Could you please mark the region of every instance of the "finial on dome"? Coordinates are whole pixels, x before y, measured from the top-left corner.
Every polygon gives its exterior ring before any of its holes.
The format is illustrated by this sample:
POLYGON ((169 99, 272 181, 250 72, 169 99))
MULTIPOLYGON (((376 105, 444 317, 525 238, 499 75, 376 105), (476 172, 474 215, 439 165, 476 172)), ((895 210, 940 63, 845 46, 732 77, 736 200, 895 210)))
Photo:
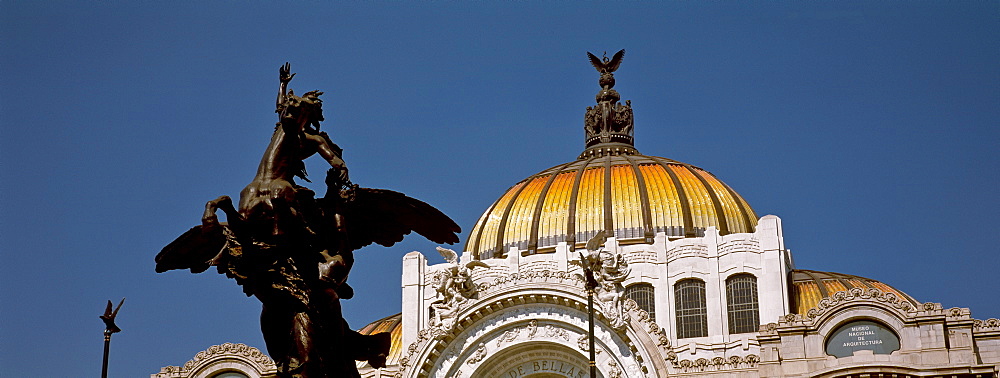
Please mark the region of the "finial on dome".
POLYGON ((605 52, 602 59, 589 52, 587 54, 591 63, 601 75, 599 81, 602 88, 596 96, 597 106, 588 107, 585 116, 586 150, 578 157, 582 159, 593 156, 614 155, 633 155, 639 152, 634 148, 633 125, 633 113, 629 100, 624 104, 619 103, 620 95, 613 88, 615 84, 614 73, 620 65, 626 50, 622 49, 609 59, 605 52))

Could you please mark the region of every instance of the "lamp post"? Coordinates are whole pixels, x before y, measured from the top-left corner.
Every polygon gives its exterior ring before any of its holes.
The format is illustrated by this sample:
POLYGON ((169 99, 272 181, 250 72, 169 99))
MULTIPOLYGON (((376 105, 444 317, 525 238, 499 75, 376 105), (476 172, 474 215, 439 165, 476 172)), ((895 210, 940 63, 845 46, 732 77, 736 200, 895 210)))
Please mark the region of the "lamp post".
POLYGON ((602 230, 597 233, 587 244, 587 254, 579 253, 580 257, 580 265, 584 273, 585 286, 588 297, 588 326, 589 348, 589 369, 591 378, 597 378, 595 338, 594 325, 594 309, 593 296, 600 285, 594 273, 600 274, 603 265, 600 256, 600 252, 606 240, 606 233, 602 230))
POLYGON ((112 334, 122 331, 114 322, 116 316, 124 302, 125 298, 123 298, 117 307, 112 312, 112 302, 109 300, 104 314, 99 317, 104 321, 106 328, 104 331, 104 349, 102 369, 102 378, 107 378, 110 343, 112 334))
MULTIPOLYGON (((594 320, 594 305, 593 298, 598 288, 618 298, 624 290, 621 284, 629 274, 628 264, 620 254, 607 252, 603 248, 610 231, 600 230, 587 244, 587 254, 580 253, 580 265, 583 271, 583 277, 588 297, 588 322, 590 378, 597 378, 594 320)), ((612 326, 616 328, 624 325, 619 300, 614 299, 610 309, 605 308, 606 314, 611 322, 612 326)))
POLYGON ((596 371, 595 333, 594 330, 594 311, 593 296, 598 284, 594 276, 594 272, 585 265, 584 270, 586 277, 586 286, 588 297, 588 326, 589 348, 589 362, 590 378, 597 378, 596 371))

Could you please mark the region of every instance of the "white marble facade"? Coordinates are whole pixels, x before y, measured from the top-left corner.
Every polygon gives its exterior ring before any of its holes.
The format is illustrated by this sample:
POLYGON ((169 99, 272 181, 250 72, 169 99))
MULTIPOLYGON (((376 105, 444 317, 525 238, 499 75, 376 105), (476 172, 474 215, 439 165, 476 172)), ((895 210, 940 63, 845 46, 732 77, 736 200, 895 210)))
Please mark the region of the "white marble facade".
MULTIPOLYGON (((831 295, 805 316, 793 314, 789 278, 794 263, 783 242, 781 220, 771 214, 760 219, 755 232, 721 236, 710 227, 704 237, 669 240, 661 233, 652 244, 609 238, 604 249, 623 255, 632 271, 624 284, 649 283, 655 290, 655 320, 630 300, 624 301, 625 327, 612 328, 610 302, 597 301, 596 343, 598 375, 606 378, 688 376, 762 377, 844 377, 875 372, 899 377, 953 375, 960 377, 994 377, 1000 367, 1000 327, 996 319, 981 321, 970 318, 967 309, 942 310, 940 304, 926 303, 917 307, 889 292, 856 289, 831 295), (885 355, 863 350, 841 359, 826 354, 825 341, 836 327, 858 319, 871 320, 890 327, 900 339, 900 350, 885 355), (760 325, 759 332, 729 333, 725 279, 735 274, 749 274, 756 277, 760 325), (679 281, 692 278, 704 281, 708 336, 678 338, 673 287, 679 281)), ((580 256, 563 242, 550 252, 530 255, 511 248, 504 257, 482 260, 490 266, 469 271, 477 292, 453 312, 447 322, 432 320, 431 308, 442 299, 436 287, 441 284, 440 274, 449 264, 428 265, 425 256, 417 251, 407 254, 403 259, 402 337, 403 357, 393 371, 395 377, 538 377, 588 377, 587 300, 579 267, 571 262, 580 256)), ((473 259, 468 251, 460 256, 462 265, 473 259)))

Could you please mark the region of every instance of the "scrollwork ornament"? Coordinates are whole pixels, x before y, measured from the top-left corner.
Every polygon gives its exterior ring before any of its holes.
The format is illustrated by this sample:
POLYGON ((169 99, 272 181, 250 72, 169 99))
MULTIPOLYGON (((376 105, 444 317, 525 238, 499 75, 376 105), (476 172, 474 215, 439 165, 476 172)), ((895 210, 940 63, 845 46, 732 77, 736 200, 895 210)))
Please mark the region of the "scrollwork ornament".
POLYGON ((713 357, 711 361, 711 365, 718 367, 720 367, 724 366, 726 362, 724 358, 720 357, 713 357))
POLYGON ((948 310, 948 316, 951 317, 960 317, 964 314, 961 308, 953 307, 948 310))
POLYGON ((885 293, 884 298, 885 302, 892 304, 896 304, 899 300, 899 299, 895 293, 885 293))
POLYGON ((914 310, 914 308, 910 302, 906 301, 901 301, 898 306, 898 307, 904 311, 909 312, 915 311, 914 310))
POLYGON ((676 364, 677 360, 677 353, 672 350, 671 350, 667 352, 666 360, 676 364))
POLYGON ((732 368, 736 368, 739 366, 743 359, 739 356, 731 356, 729 359, 729 363, 731 367, 732 368))
POLYGON ((698 371, 705 371, 709 364, 709 360, 708 360, 704 358, 699 358, 694 361, 695 366, 700 370, 698 371))
POLYGON ((664 348, 668 348, 672 346, 669 339, 664 329, 660 329, 656 334, 657 334, 657 340, 658 344, 657 345, 664 348))

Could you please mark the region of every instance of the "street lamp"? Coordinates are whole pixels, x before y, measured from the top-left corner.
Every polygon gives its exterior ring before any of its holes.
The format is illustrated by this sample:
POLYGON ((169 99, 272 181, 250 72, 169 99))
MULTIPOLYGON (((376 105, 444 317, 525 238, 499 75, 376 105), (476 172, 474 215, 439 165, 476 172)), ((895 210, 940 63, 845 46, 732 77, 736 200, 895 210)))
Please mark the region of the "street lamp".
POLYGON ((125 298, 123 298, 117 307, 112 312, 112 302, 109 300, 104 314, 99 317, 104 321, 106 327, 104 334, 104 352, 102 368, 102 378, 107 378, 109 353, 111 336, 113 334, 122 331, 114 322, 116 316, 124 302, 125 298))
POLYGON ((599 275, 602 269, 602 261, 600 254, 602 248, 607 239, 605 231, 601 230, 592 238, 587 242, 587 254, 580 252, 580 264, 583 270, 584 274, 585 287, 588 295, 588 326, 589 348, 589 362, 590 378, 597 378, 595 338, 594 325, 594 307, 593 298, 596 291, 600 286, 596 276, 595 272, 599 275))

